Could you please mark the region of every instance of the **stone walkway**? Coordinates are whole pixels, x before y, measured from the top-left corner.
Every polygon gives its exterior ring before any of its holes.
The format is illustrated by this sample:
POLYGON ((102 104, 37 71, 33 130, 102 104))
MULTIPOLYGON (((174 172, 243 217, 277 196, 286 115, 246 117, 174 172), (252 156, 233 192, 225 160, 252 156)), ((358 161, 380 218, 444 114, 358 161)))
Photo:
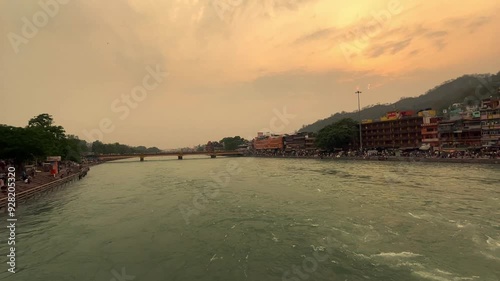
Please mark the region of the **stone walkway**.
MULTIPOLYGON (((56 180, 61 179, 61 174, 65 177, 72 174, 80 172, 78 171, 77 171, 73 173, 68 173, 70 171, 68 168, 68 172, 64 169, 62 169, 60 174, 56 175, 56 177, 52 176, 49 172, 37 172, 35 176, 35 177, 32 178, 31 183, 25 183, 21 180, 17 180, 15 185, 16 189, 16 193, 19 193, 26 190, 39 186, 49 183, 56 180)), ((8 192, 4 191, 6 192, 0 192, 0 199, 6 197, 8 192)))

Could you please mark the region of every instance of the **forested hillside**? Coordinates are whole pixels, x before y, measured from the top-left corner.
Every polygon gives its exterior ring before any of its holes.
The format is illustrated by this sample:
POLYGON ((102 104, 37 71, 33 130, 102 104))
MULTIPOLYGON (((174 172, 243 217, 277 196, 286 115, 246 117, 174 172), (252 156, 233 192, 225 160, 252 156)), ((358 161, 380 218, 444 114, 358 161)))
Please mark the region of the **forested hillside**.
MULTIPOLYGON (((452 80, 446 81, 423 94, 417 97, 408 98, 404 98, 392 104, 381 104, 367 107, 361 110, 361 119, 374 119, 379 118, 389 111, 394 110, 419 110, 427 108, 435 109, 439 112, 447 108, 452 104, 457 103, 473 104, 478 103, 480 99, 492 96, 499 96, 498 88, 500 87, 500 71, 496 74, 480 74, 466 75, 452 80)), ((319 120, 312 124, 303 126, 299 131, 302 132, 317 132, 323 128, 335 122, 345 118, 351 118, 358 121, 358 111, 346 112, 337 113, 325 119, 319 120)))

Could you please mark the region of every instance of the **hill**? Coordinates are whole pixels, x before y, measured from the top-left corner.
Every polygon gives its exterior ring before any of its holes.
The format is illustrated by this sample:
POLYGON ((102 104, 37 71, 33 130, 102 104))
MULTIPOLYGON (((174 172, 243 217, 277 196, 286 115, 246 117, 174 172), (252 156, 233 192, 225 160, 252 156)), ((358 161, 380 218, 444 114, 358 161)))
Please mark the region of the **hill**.
MULTIPOLYGON (((455 79, 444 82, 423 94, 417 97, 403 98, 392 104, 379 104, 366 107, 361 110, 361 119, 375 119, 379 118, 389 111, 396 110, 413 110, 417 111, 422 109, 431 108, 441 112, 452 104, 457 103, 462 103, 469 105, 480 102, 481 99, 493 96, 499 96, 500 94, 498 90, 500 86, 500 71, 496 74, 479 74, 465 75, 455 79)), ((358 121, 358 111, 352 112, 343 112, 337 113, 329 117, 315 122, 309 125, 304 125, 298 132, 317 132, 321 129, 331 124, 344 118, 351 118, 358 121)))

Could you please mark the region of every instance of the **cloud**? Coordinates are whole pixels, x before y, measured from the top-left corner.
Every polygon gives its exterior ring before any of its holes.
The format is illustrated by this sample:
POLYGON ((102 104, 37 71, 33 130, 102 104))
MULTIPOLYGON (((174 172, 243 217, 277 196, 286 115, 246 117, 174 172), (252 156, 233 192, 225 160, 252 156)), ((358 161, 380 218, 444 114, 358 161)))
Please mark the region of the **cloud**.
POLYGON ((494 16, 490 15, 485 16, 483 12, 478 14, 470 14, 466 16, 460 17, 454 17, 443 20, 444 25, 450 28, 455 29, 460 28, 464 28, 468 29, 471 33, 476 31, 480 28, 492 22, 494 16))
POLYGON ((466 25, 471 33, 476 31, 479 28, 491 22, 492 19, 491 16, 480 16, 482 17, 474 18, 466 25))
POLYGON ((449 34, 447 33, 449 32, 442 30, 440 31, 436 31, 430 32, 424 35, 427 37, 430 38, 438 38, 443 37, 449 34))
POLYGON ((315 97, 319 98, 321 97, 330 96, 337 91, 343 92, 356 89, 356 85, 373 83, 373 85, 381 83, 382 77, 369 71, 344 71, 339 69, 324 71, 309 71, 302 69, 297 69, 288 71, 276 73, 271 73, 260 76, 249 83, 258 94, 265 95, 269 93, 273 93, 273 98, 285 98, 302 93, 314 93, 315 97))
POLYGON ((412 51, 408 54, 408 57, 412 57, 417 55, 417 54, 421 52, 419 51, 421 50, 417 49, 412 51))
POLYGON ((23 106, 6 106, 0 115, 2 122, 15 125, 24 125, 28 119, 44 111, 53 114, 57 122, 75 134, 96 126, 101 118, 111 116, 110 103, 141 82, 146 66, 158 64, 170 73, 168 79, 133 111, 128 119, 117 127, 110 139, 134 145, 163 146, 156 140, 171 140, 170 146, 204 143, 209 139, 231 133, 242 134, 266 126, 269 120, 255 112, 272 112, 273 107, 280 108, 285 102, 304 123, 339 111, 358 108, 353 93, 358 86, 371 95, 364 95, 362 103, 388 102, 397 99, 409 88, 417 95, 443 81, 464 73, 497 70, 498 63, 491 57, 498 57, 499 38, 493 35, 499 23, 498 1, 486 0, 480 4, 445 0, 437 2, 405 1, 403 12, 390 18, 385 25, 373 19, 373 14, 382 15, 390 1, 282 0, 219 0, 231 4, 221 19, 211 0, 182 0, 162 1, 125 0, 121 1, 69 1, 48 24, 15 56, 6 35, 10 32, 20 32, 23 27, 22 17, 32 17, 40 8, 37 1, 18 5, 11 1, 0 1, 1 68, 0 101, 23 106), (339 45, 345 41, 356 50, 347 61, 339 45), (238 120, 229 116, 241 116, 238 120))
POLYGON ((402 51, 407 48, 410 44, 413 38, 409 38, 404 40, 396 42, 387 42, 383 44, 376 45, 367 50, 367 55, 371 58, 376 58, 380 56, 385 54, 389 54, 394 55, 402 51))
POLYGON ((304 35, 296 39, 293 43, 294 44, 302 44, 307 43, 313 41, 327 39, 331 37, 334 34, 335 30, 334 28, 326 28, 314 32, 309 34, 304 35))

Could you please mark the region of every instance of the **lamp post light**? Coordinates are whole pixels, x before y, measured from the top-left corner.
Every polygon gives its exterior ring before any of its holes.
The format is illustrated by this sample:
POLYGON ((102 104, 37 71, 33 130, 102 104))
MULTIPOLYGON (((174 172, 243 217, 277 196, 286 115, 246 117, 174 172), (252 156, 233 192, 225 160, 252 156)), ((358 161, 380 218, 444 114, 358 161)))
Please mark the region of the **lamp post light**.
POLYGON ((362 133, 362 123, 360 111, 360 95, 362 92, 358 90, 358 91, 354 92, 357 94, 358 98, 358 110, 359 128, 359 133, 360 149, 361 153, 363 150, 362 133))

